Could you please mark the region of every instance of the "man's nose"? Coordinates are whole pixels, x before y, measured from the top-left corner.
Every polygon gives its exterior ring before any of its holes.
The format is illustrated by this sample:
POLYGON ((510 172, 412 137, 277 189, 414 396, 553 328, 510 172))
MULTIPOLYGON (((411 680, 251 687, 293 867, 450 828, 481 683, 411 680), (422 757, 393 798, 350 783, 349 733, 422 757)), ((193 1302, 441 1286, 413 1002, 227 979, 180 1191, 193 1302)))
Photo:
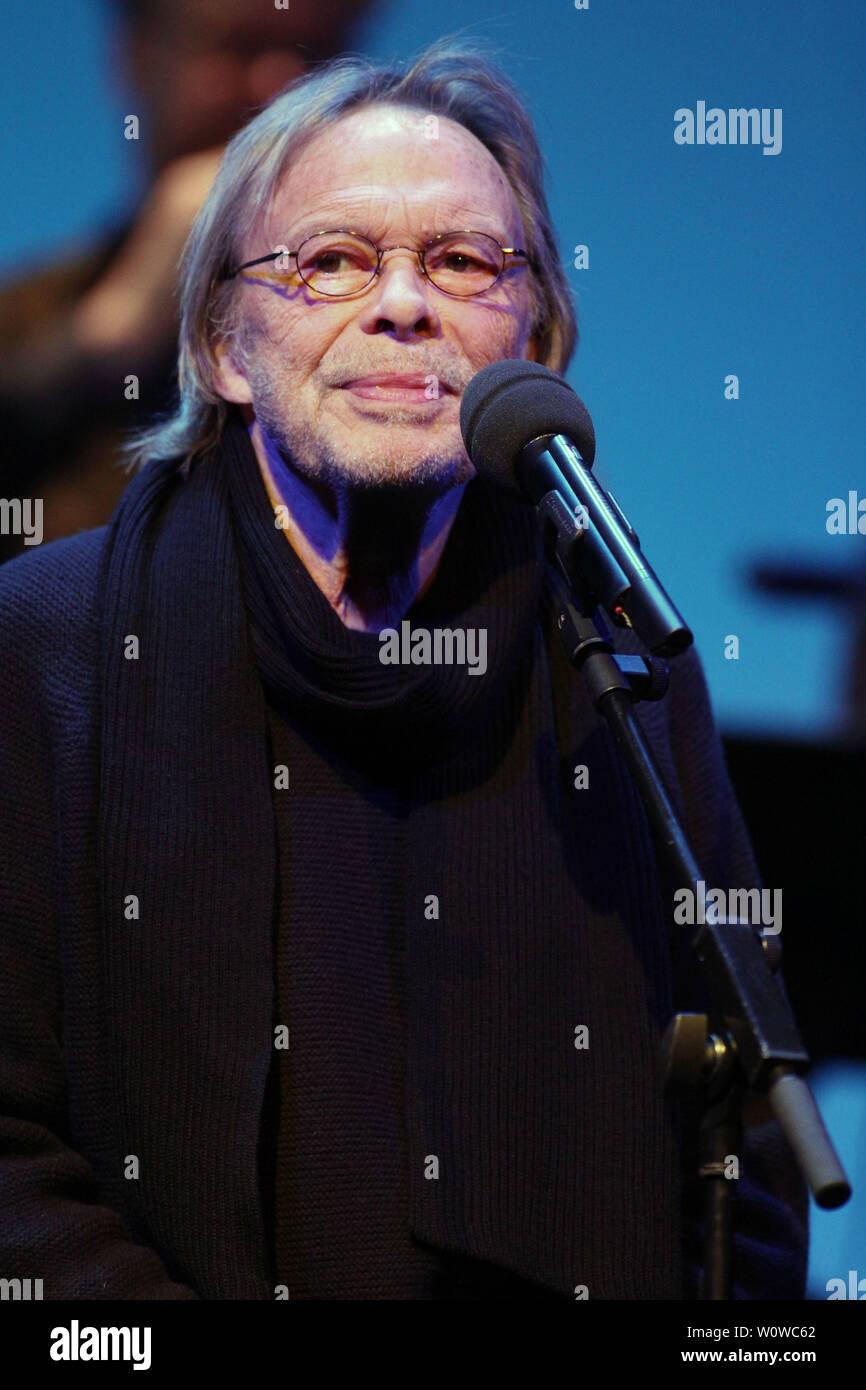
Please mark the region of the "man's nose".
POLYGON ((432 336, 439 332, 439 320, 434 301, 435 289, 422 270, 418 253, 410 249, 397 247, 383 253, 380 270, 362 310, 362 327, 369 332, 391 331, 402 337, 418 334, 432 336))

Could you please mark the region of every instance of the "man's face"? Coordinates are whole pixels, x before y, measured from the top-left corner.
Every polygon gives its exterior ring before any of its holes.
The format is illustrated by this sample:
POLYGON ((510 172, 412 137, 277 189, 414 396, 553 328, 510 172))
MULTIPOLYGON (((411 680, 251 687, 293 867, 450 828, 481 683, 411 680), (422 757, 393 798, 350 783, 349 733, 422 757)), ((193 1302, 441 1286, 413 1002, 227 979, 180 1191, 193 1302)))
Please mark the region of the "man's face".
MULTIPOLYGON (((488 292, 459 299, 439 291, 422 273, 415 252, 396 250, 386 253, 379 277, 364 291, 347 299, 319 297, 293 274, 238 283, 241 343, 219 347, 220 390, 226 399, 250 404, 263 434, 301 474, 338 486, 437 482, 443 489, 467 481, 474 471, 463 446, 458 420, 461 394, 475 373, 491 361, 533 356, 529 267, 510 258, 500 279, 488 292), (369 377, 413 374, 415 387, 369 384, 369 377)), ((436 234, 466 228, 490 234, 504 246, 526 246, 515 197, 495 159, 467 129, 440 117, 437 138, 429 138, 430 124, 421 111, 372 105, 347 117, 307 145, 286 174, 258 231, 243 248, 242 261, 282 246, 295 251, 306 235, 331 228, 358 231, 380 246, 421 247, 436 234)))

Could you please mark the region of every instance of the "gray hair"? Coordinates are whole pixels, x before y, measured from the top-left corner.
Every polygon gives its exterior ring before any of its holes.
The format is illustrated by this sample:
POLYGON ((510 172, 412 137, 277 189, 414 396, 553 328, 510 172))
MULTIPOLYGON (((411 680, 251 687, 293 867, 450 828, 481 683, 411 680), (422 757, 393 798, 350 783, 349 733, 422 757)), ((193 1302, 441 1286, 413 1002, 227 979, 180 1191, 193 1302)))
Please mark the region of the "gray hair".
POLYGON ((277 96, 229 142, 215 180, 189 234, 180 267, 179 401, 175 413, 137 434, 123 449, 130 470, 152 458, 192 460, 218 442, 229 407, 216 391, 214 345, 237 334, 237 281, 224 278, 238 263, 241 245, 273 198, 283 172, 304 145, 353 110, 373 103, 398 105, 454 121, 473 133, 496 159, 513 190, 525 231, 525 247, 536 270, 529 278, 539 362, 561 373, 566 369, 577 342, 577 325, 571 290, 562 267, 544 191, 543 162, 528 113, 514 87, 492 63, 471 50, 467 40, 442 39, 428 48, 406 69, 376 65, 357 55, 335 58, 302 77, 277 96))

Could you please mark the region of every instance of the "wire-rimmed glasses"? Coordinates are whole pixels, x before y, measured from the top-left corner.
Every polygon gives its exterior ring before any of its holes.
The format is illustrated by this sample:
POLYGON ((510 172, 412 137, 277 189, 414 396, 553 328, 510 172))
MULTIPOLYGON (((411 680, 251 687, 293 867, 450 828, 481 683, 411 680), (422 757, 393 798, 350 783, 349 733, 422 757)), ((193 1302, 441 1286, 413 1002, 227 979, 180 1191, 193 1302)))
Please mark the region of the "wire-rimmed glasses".
POLYGON ((442 233, 432 238, 421 248, 391 246, 379 247, 359 233, 343 229, 314 232, 294 251, 283 249, 245 263, 228 272, 224 278, 232 278, 241 272, 270 262, 285 263, 274 271, 261 273, 263 279, 288 270, 287 259, 293 259, 300 279, 317 293, 331 297, 344 297, 364 291, 379 274, 384 252, 399 249, 414 251, 419 258, 421 270, 436 288, 453 297, 469 297, 486 292, 500 279, 509 256, 519 257, 531 264, 528 253, 518 248, 504 247, 491 235, 468 229, 442 233))

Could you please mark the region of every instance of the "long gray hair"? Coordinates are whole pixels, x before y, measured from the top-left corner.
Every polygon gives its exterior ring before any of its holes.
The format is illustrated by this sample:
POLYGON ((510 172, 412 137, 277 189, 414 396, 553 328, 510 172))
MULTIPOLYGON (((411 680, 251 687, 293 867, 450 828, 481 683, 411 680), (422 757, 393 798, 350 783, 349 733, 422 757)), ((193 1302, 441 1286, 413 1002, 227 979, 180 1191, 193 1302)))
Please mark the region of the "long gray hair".
POLYGON ((427 48, 409 68, 381 67, 358 55, 336 58, 307 74, 276 97, 229 142, 218 173, 187 240, 180 267, 179 401, 175 413, 136 435, 123 449, 130 470, 152 458, 190 460, 212 448, 220 437, 228 407, 215 388, 213 346, 237 333, 237 281, 224 278, 238 263, 240 247, 275 194, 283 172, 304 144, 355 109, 371 103, 400 105, 454 121, 472 132, 499 163, 515 194, 526 236, 525 248, 538 271, 529 277, 539 361, 560 373, 566 369, 578 337, 572 294, 561 264, 543 186, 543 163, 529 116, 515 88, 487 58, 479 57, 467 40, 443 39, 427 48))

